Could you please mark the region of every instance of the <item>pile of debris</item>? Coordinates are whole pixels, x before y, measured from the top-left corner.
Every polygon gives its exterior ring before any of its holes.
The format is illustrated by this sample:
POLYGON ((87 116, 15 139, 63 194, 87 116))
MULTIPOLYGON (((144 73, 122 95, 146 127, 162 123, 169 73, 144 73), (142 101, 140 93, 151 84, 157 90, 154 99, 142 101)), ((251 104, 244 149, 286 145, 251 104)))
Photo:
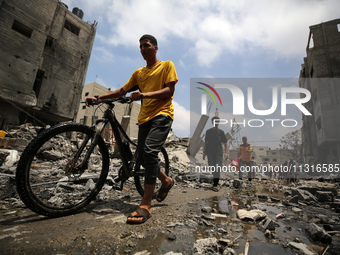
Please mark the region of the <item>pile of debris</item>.
MULTIPOLYGON (((237 231, 243 233, 243 224, 250 224, 260 230, 269 243, 276 244, 298 250, 302 254, 317 254, 299 238, 293 238, 287 242, 279 233, 291 231, 289 225, 297 221, 305 223, 302 230, 313 243, 317 243, 323 250, 323 254, 337 254, 340 248, 340 209, 339 184, 330 180, 321 182, 320 180, 300 180, 296 183, 285 183, 285 180, 271 179, 266 179, 264 175, 251 182, 237 179, 237 173, 233 174, 229 173, 221 176, 220 185, 233 191, 245 200, 253 201, 250 207, 247 203, 238 204, 230 199, 228 203, 237 212, 234 217, 228 212, 207 206, 201 207, 201 212, 196 215, 189 214, 185 217, 169 223, 167 227, 173 230, 182 226, 196 229, 204 227, 209 234, 207 238, 197 238, 192 248, 192 254, 236 254, 235 250, 239 249, 238 238, 234 238, 237 231), (264 209, 263 205, 275 206, 280 209, 282 213, 271 214, 264 209), (274 195, 267 195, 279 193, 283 196, 278 198, 274 195), (266 195, 261 193, 261 189, 267 189, 266 195), (224 219, 228 222, 222 224, 220 219, 224 219), (283 231, 281 225, 285 225, 283 231)), ((7 132, 7 137, 0 138, 1 145, 0 154, 0 209, 4 208, 9 205, 19 208, 25 207, 16 194, 15 179, 16 166, 22 152, 31 139, 39 133, 39 128, 27 124, 7 132), (2 140, 6 140, 6 144, 2 140)), ((178 138, 171 133, 165 145, 169 158, 172 176, 176 179, 176 186, 183 189, 184 193, 186 188, 199 189, 211 189, 211 173, 195 173, 196 166, 207 164, 201 158, 201 152, 193 159, 186 153, 188 140, 178 138)), ((96 200, 101 201, 111 199, 114 194, 111 192, 115 185, 113 180, 121 166, 120 159, 112 157, 110 167, 110 173, 107 181, 96 200)), ((129 189, 135 189, 133 180, 125 182, 129 189)), ((245 255, 249 248, 249 239, 245 244, 245 255)), ((58 157, 58 155, 49 154, 44 157, 58 157)), ((170 238, 176 238, 172 232, 170 238)), ((64 164, 62 159, 59 164, 64 164)))

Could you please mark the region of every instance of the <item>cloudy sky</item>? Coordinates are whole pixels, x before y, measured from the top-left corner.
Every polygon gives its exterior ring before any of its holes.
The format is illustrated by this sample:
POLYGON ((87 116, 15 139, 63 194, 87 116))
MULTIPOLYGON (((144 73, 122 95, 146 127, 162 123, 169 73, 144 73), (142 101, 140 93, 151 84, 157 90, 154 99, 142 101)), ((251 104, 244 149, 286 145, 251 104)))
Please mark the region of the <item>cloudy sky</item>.
MULTIPOLYGON (((156 36, 159 45, 158 60, 172 60, 175 64, 179 80, 176 86, 176 92, 174 100, 175 108, 175 120, 173 128, 177 136, 186 137, 190 136, 190 78, 297 78, 301 69, 301 65, 306 54, 306 49, 309 32, 309 26, 339 18, 338 0, 279 0, 275 1, 267 0, 246 1, 242 0, 138 0, 82 0, 62 0, 71 10, 75 7, 82 9, 84 13, 83 19, 91 23, 98 22, 97 31, 86 79, 85 84, 95 81, 100 84, 112 89, 121 88, 130 77, 134 70, 146 64, 139 52, 139 41, 140 36, 147 33, 156 36)), ((266 104, 266 98, 258 98, 256 104, 266 104)), ((279 134, 275 137, 268 137, 268 141, 281 139, 279 134)), ((248 139, 256 144, 256 137, 248 139)))

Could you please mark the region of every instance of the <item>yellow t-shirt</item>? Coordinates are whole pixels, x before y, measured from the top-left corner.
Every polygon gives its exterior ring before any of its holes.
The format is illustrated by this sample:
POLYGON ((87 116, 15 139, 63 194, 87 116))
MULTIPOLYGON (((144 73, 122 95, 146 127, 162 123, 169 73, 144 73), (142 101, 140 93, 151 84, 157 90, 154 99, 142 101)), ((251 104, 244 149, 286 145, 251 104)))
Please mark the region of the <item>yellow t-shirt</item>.
POLYGON ((241 156, 240 154, 240 159, 246 162, 250 162, 251 160, 251 156, 252 152, 250 151, 246 151, 248 150, 252 150, 252 145, 248 144, 241 144, 240 146, 240 150, 241 156))
MULTIPOLYGON (((172 61, 159 61, 150 67, 146 66, 142 68, 136 70, 126 84, 122 87, 124 91, 128 91, 137 85, 142 93, 156 91, 164 88, 167 83, 173 82, 177 83, 178 79, 175 67, 172 61)), ((172 103, 173 96, 169 98, 157 99, 142 99, 141 109, 138 118, 138 125, 142 124, 150 120, 159 115, 169 115, 173 120, 174 111, 174 107, 172 103)))

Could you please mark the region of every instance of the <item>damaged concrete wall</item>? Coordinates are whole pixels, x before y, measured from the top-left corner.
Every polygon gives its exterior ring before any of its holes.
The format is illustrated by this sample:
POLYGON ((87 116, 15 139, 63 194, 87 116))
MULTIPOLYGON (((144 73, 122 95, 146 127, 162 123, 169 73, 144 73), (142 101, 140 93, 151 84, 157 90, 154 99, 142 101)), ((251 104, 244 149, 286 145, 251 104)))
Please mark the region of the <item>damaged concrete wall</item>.
POLYGON ((308 78, 340 78, 340 18, 323 23, 311 26, 306 51, 307 55, 304 59, 304 63, 300 73, 299 86, 308 89, 312 95, 312 99, 304 105, 312 114, 312 116, 303 116, 303 139, 305 163, 313 164, 316 163, 339 163, 340 159, 340 121, 333 116, 339 116, 340 112, 340 105, 338 101, 340 94, 340 88, 331 84, 324 84, 320 87, 320 82, 315 83, 308 78))
POLYGON ((7 100, 19 106, 49 124, 62 121, 72 120, 79 104, 82 87, 84 83, 96 30, 96 23, 89 24, 68 10, 66 6, 57 0, 0 0, 0 54, 1 58, 0 69, 0 89, 1 95, 0 114, 0 122, 1 128, 10 124, 20 124, 26 116, 11 106, 7 100))

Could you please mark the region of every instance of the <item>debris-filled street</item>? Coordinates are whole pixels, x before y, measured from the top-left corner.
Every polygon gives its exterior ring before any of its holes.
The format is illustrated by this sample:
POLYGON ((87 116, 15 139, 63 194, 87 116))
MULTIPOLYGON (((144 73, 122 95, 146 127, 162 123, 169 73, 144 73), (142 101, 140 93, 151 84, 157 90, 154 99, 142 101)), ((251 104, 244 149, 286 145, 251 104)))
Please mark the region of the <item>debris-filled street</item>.
MULTIPOLYGON (((193 162, 186 154, 186 143, 178 139, 169 139, 166 147, 170 162, 170 176, 174 178, 175 185, 164 202, 153 201, 152 216, 144 225, 129 225, 125 223, 127 217, 138 205, 141 199, 135 188, 132 177, 125 185, 123 191, 118 191, 112 181, 107 182, 95 201, 77 214, 58 218, 50 218, 36 214, 24 206, 16 193, 15 180, 16 165, 22 151, 28 142, 37 132, 36 128, 22 125, 19 129, 9 133, 6 142, 12 142, 12 148, 5 146, 0 151, 0 216, 0 254, 278 254, 339 254, 340 243, 339 194, 339 183, 335 175, 325 178, 316 177, 300 179, 296 182, 289 183, 285 180, 273 179, 259 174, 253 181, 238 180, 237 174, 224 173, 219 183, 219 192, 212 191, 211 176, 207 173, 194 173, 193 162)), ((113 178, 119 167, 119 159, 115 158, 110 160, 113 166, 107 179, 113 178)), ((204 164, 201 153, 197 153, 195 164, 204 164)))

